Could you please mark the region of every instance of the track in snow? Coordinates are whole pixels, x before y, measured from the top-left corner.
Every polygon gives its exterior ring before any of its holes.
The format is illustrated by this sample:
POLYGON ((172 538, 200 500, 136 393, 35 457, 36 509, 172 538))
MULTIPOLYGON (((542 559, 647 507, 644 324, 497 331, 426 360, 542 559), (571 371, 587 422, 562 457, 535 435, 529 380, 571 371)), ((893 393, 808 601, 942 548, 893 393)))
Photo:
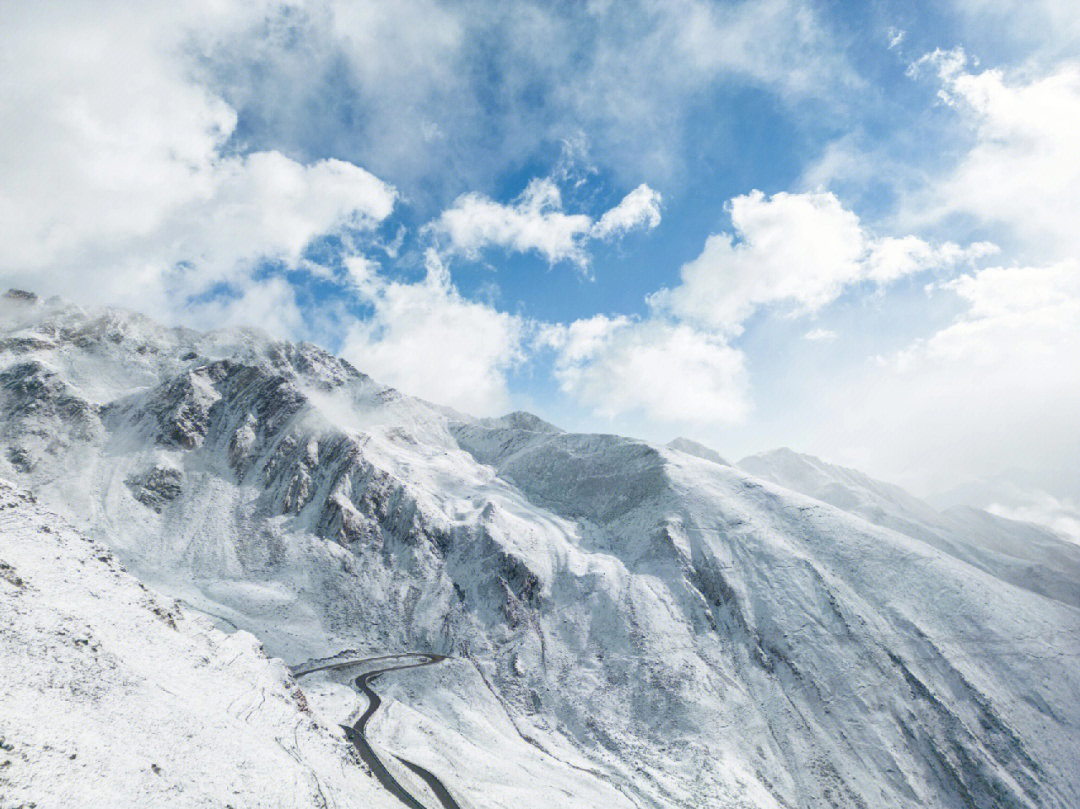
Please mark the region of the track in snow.
MULTIPOLYGON (((345 668, 379 661, 398 660, 405 658, 418 658, 417 662, 382 667, 359 675, 354 681, 355 685, 368 699, 368 707, 353 727, 342 725, 347 738, 352 742, 380 784, 410 809, 428 809, 405 789, 389 771, 370 745, 365 734, 366 725, 382 703, 381 699, 369 684, 383 673, 432 665, 447 658, 443 655, 420 653, 403 654, 337 661, 312 668, 299 667, 292 672, 298 677, 318 671, 345 668)), ((443 784, 432 772, 413 762, 394 756, 426 782, 445 809, 462 809, 443 784)))

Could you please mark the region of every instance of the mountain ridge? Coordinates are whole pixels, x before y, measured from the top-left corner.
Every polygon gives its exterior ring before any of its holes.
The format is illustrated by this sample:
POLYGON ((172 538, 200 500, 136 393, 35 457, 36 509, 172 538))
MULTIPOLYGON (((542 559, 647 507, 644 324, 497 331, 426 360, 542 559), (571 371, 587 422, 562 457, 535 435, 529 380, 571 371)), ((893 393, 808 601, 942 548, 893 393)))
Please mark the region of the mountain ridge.
MULTIPOLYGON (((961 559, 953 535, 928 541, 683 450, 617 436, 568 434, 526 413, 479 420, 397 393, 313 346, 295 346, 247 332, 205 333, 164 329, 141 317, 80 313, 64 304, 8 300, 0 308, 0 468, 115 549, 147 582, 257 634, 272 653, 298 660, 353 648, 375 653, 416 647, 455 655, 471 674, 423 688, 407 676, 386 690, 427 711, 415 720, 463 742, 483 720, 472 706, 496 701, 527 753, 485 758, 485 770, 459 786, 474 806, 505 806, 495 784, 510 782, 571 756, 596 776, 578 776, 571 805, 588 806, 607 784, 606 802, 631 806, 968 806, 1069 806, 1080 787, 1073 751, 1080 736, 1080 681, 1069 664, 1080 624, 1076 606, 1009 581, 984 558, 961 559)), ((385 722, 388 743, 423 743, 392 708, 385 722)), ((514 805, 550 805, 552 793, 540 788, 514 805)), ((1001 524, 1002 542, 1021 543, 1013 528, 1001 524)), ((484 743, 519 750, 496 733, 484 743)))

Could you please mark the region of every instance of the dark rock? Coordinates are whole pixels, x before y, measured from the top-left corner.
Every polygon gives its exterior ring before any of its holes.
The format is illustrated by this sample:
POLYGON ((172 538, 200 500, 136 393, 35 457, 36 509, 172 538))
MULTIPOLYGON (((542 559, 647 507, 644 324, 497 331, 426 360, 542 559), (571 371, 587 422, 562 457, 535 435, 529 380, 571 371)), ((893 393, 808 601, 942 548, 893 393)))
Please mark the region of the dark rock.
POLYGON ((178 497, 182 490, 182 473, 178 470, 166 467, 156 467, 141 475, 129 477, 125 482, 138 502, 160 513, 166 504, 178 497))
POLYGON ((4 295, 5 299, 32 303, 37 301, 38 297, 35 293, 27 291, 11 288, 4 295))

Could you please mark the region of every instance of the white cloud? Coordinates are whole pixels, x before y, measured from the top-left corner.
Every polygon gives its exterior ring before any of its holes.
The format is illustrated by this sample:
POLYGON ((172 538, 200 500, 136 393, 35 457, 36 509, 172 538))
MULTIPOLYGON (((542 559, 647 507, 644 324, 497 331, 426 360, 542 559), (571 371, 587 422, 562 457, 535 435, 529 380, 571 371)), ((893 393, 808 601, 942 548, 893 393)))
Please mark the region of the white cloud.
POLYGON ((371 299, 376 293, 381 283, 378 275, 379 265, 371 259, 362 255, 351 255, 344 259, 347 280, 364 299, 371 299))
POLYGON ((810 4, 788 0, 760 0, 725 6, 692 0, 672 0, 651 4, 656 16, 657 39, 670 37, 670 49, 676 62, 685 59, 692 68, 706 74, 727 71, 781 87, 786 93, 815 94, 826 92, 834 83, 856 83, 856 79, 829 42, 829 35, 810 4))
POLYGON ((243 299, 262 287, 249 276, 255 261, 264 258, 295 262, 312 238, 345 225, 365 228, 387 217, 394 205, 395 191, 358 166, 334 159, 303 165, 273 150, 226 156, 222 150, 237 123, 235 110, 194 81, 184 49, 202 27, 226 31, 249 24, 262 9, 224 4, 101 4, 90 8, 74 4, 37 4, 7 19, 0 35, 6 64, 0 75, 0 176, 0 225, 5 251, 0 271, 11 281, 45 292, 59 292, 87 302, 120 302, 168 319, 182 315, 188 298, 202 294, 216 284, 227 284, 243 299))
POLYGON ((219 37, 210 52, 216 77, 231 100, 261 123, 256 135, 287 146, 291 153, 331 153, 365 165, 379 174, 410 184, 422 171, 427 182, 442 183, 441 174, 460 153, 462 130, 475 126, 481 112, 468 87, 470 74, 464 61, 469 47, 469 24, 476 22, 467 9, 434 0, 396 0, 386 3, 349 0, 311 0, 303 3, 271 2, 269 11, 236 37, 219 37))
POLYGON ((864 252, 863 233, 856 215, 844 209, 833 194, 777 194, 768 199, 758 190, 731 200, 730 209, 735 234, 723 233, 709 236, 701 256, 681 268, 681 285, 652 296, 653 306, 731 333, 738 333, 744 320, 760 305, 776 301, 789 301, 810 312, 834 299, 845 284, 859 276, 859 262, 864 252))
POLYGON ((758 190, 731 200, 730 210, 734 232, 710 235, 700 256, 681 268, 681 285, 652 294, 650 304, 657 310, 730 334, 740 334, 744 321, 759 307, 776 303, 788 303, 797 313, 814 312, 837 298, 847 285, 867 280, 883 285, 907 274, 978 258, 994 251, 993 246, 982 243, 963 248, 950 242, 936 247, 914 236, 875 238, 861 226, 859 218, 830 193, 778 193, 769 198, 758 190))
POLYGON ((222 141, 235 125, 235 113, 228 106, 178 75, 176 59, 162 54, 159 26, 183 25, 182 16, 158 12, 124 18, 117 8, 102 4, 100 13, 52 4, 51 14, 40 6, 26 6, 0 30, 6 62, 0 77, 2 127, 6 136, 0 142, 0 168, 4 177, 0 201, 8 264, 43 266, 71 247, 91 239, 131 238, 152 232, 175 205, 196 201, 212 191, 214 182, 207 172, 222 141))
POLYGON ((661 194, 645 184, 641 184, 627 195, 618 205, 604 213, 591 229, 592 236, 603 239, 623 234, 640 226, 650 229, 657 227, 661 219, 661 194))
POLYGON ((304 317, 297 303, 294 288, 284 279, 277 276, 258 280, 247 278, 240 279, 232 287, 233 294, 214 297, 192 303, 188 307, 189 319, 193 324, 207 328, 216 328, 240 326, 256 327, 270 335, 278 337, 305 333, 304 317))
POLYGON ((525 325, 520 317, 498 311, 488 305, 463 298, 452 284, 446 268, 432 249, 426 255, 427 276, 418 283, 391 282, 371 274, 369 266, 356 265, 351 272, 362 281, 357 288, 362 299, 373 307, 372 317, 354 324, 347 334, 340 354, 379 381, 416 395, 478 415, 491 415, 506 411, 510 403, 505 373, 523 359, 522 341, 525 325))
POLYGON ((715 3, 708 0, 630 0, 594 7, 593 18, 578 25, 579 31, 556 28, 547 38, 535 39, 549 52, 561 54, 557 75, 574 75, 574 82, 553 81, 552 97, 567 108, 566 116, 583 127, 607 166, 613 166, 626 181, 642 178, 655 183, 692 172, 700 154, 680 137, 704 91, 721 84, 755 84, 791 101, 812 97, 836 100, 841 89, 856 86, 861 82, 836 45, 836 38, 812 4, 798 0, 747 0, 735 3, 715 3), (582 32, 600 32, 590 38, 582 32), (579 54, 588 54, 583 65, 579 54))
POLYGON ((867 241, 867 252, 863 258, 861 276, 880 284, 887 284, 904 276, 936 268, 947 268, 985 258, 998 253, 1000 248, 990 242, 976 242, 964 248, 950 241, 935 246, 915 236, 910 235, 903 237, 882 237, 867 241))
POLYGON ((858 402, 858 406, 840 409, 834 422, 818 427, 833 445, 862 448, 854 454, 868 453, 877 464, 888 458, 889 467, 878 472, 924 489, 951 489, 958 480, 983 478, 1013 467, 1035 475, 1041 487, 1060 496, 1080 497, 1074 461, 1080 446, 1080 362, 1080 263, 1074 260, 1042 267, 990 267, 933 286, 932 294, 955 296, 962 310, 949 324, 893 353, 829 392, 829 402, 858 402))
MULTIPOLYGON (((759 307, 785 302, 799 313, 814 312, 836 299, 851 283, 867 282, 882 285, 916 272, 954 266, 997 252, 993 245, 978 243, 965 248, 952 243, 933 245, 916 237, 875 237, 865 230, 856 216, 831 193, 779 194, 769 197, 758 191, 731 200, 730 210, 735 233, 709 236, 701 256, 681 268, 681 284, 648 296, 651 314, 643 320, 600 315, 544 330, 541 342, 556 350, 555 372, 562 390, 597 413, 611 417, 637 412, 657 421, 716 426, 741 420, 750 410, 745 355, 729 341, 742 331, 744 321, 759 307)), ((820 327, 805 334, 807 340, 832 340, 837 333, 820 327)))
POLYGON ((532 180, 520 197, 511 205, 503 205, 475 192, 458 197, 452 207, 444 211, 434 225, 435 229, 446 235, 457 250, 472 257, 485 247, 496 246, 520 252, 535 250, 552 263, 568 259, 583 266, 587 261, 581 242, 593 223, 585 214, 569 215, 562 211, 561 193, 556 185, 549 179, 532 180))
POLYGON ((644 184, 630 192, 618 205, 604 213, 596 223, 586 214, 568 214, 563 211, 561 193, 555 182, 547 178, 538 178, 531 181, 519 198, 506 206, 477 193, 463 194, 430 225, 431 229, 446 236, 455 250, 475 258, 483 248, 494 246, 518 252, 535 250, 551 263, 570 261, 582 267, 589 263, 585 247, 589 238, 612 238, 637 227, 655 227, 660 222, 660 194, 644 184))
MULTIPOLYGON (((944 284, 970 303, 969 319, 994 319, 1012 314, 1037 315, 1044 321, 1049 313, 1074 305, 1080 298, 1080 265, 1075 260, 1044 267, 1013 268, 997 267, 983 269, 975 273, 965 275, 944 284)), ((1069 325, 1069 320, 1051 316, 1048 321, 1056 321, 1061 325, 1069 325)), ((1080 322, 1073 320, 1071 324, 1080 328, 1080 322)))
MULTIPOLYGON (((929 285, 930 306, 910 295, 897 301, 911 312, 904 325, 917 335, 923 311, 940 318, 955 308, 955 317, 896 348, 868 325, 863 338, 883 345, 877 364, 845 369, 811 405, 822 415, 817 423, 797 426, 810 443, 842 456, 838 459, 928 491, 951 489, 957 481, 999 474, 1030 476, 1054 496, 1080 498, 1075 458, 1080 450, 1080 362, 1080 233, 1075 224, 1080 195, 1080 62, 1055 59, 1058 46, 1077 32, 1074 3, 972 2, 966 4, 984 14, 977 27, 994 41, 1024 39, 1034 32, 1037 51, 1025 50, 1022 69, 984 69, 962 50, 936 51, 913 64, 910 74, 930 75, 940 103, 934 117, 954 128, 938 132, 944 144, 931 167, 903 165, 886 149, 857 150, 853 138, 838 141, 807 176, 808 183, 852 179, 868 185, 887 175, 900 197, 895 220, 899 231, 993 233, 1011 264, 965 272, 929 285), (987 30, 1006 21, 1010 30, 987 30), (1027 32, 1014 30, 1039 19, 1027 32)), ((873 276, 888 278, 911 261, 928 262, 923 250, 900 245, 903 258, 889 255, 899 245, 880 239, 873 276)), ((1036 506, 1002 502, 997 505, 1034 518, 1036 506)), ((943 247, 942 261, 958 264, 943 247)), ((968 250, 988 254, 988 249, 973 244, 968 250)), ((984 51, 1004 59, 1001 48, 984 51)))
POLYGON ((1061 381, 1080 385, 1080 319, 1080 263, 1070 261, 1044 267, 995 267, 964 275, 942 285, 969 303, 965 315, 917 346, 930 359, 963 362, 971 367, 992 368, 995 374, 1016 375, 1016 382, 1044 373, 1051 382, 1061 381))
POLYGON ((655 320, 638 321, 623 317, 596 316, 566 325, 549 326, 541 333, 540 342, 556 350, 556 375, 562 390, 603 416, 613 417, 636 412, 655 420, 696 425, 729 423, 740 420, 749 410, 747 377, 742 353, 716 338, 687 326, 655 320))
POLYGON ((395 199, 395 191, 361 168, 343 161, 327 160, 304 166, 276 152, 258 152, 239 158, 217 159, 212 166, 213 185, 206 197, 169 210, 156 231, 148 235, 147 251, 165 265, 188 261, 207 282, 232 278, 245 261, 267 258, 297 263, 304 248, 317 236, 346 226, 370 228, 390 215, 395 199))
POLYGON ((936 51, 916 63, 914 70, 928 66, 936 70, 942 100, 956 108, 974 133, 974 142, 951 171, 908 201, 907 219, 914 222, 940 222, 956 214, 969 215, 979 222, 1006 227, 1021 240, 1026 253, 1050 260, 1080 253, 1080 230, 1076 226, 1076 211, 1080 209, 1080 67, 1080 62, 1065 62, 1043 75, 1011 77, 996 69, 972 73, 967 56, 961 51, 936 51))
POLYGON ((994 502, 986 507, 987 512, 1009 519, 1032 523, 1046 528, 1075 543, 1080 544, 1080 505, 1066 498, 1058 498, 1041 491, 1025 491, 1017 490, 1015 497, 1021 502, 1005 503, 994 502))
POLYGON ((582 132, 606 167, 614 169, 622 182, 659 181, 685 169, 681 133, 703 92, 723 82, 752 83, 791 99, 834 96, 838 86, 849 87, 857 82, 821 15, 806 0, 747 0, 719 5, 705 0, 628 0, 611 4, 408 0, 391 3, 315 0, 251 27, 240 44, 223 37, 212 55, 227 85, 238 75, 253 79, 254 87, 232 87, 229 98, 295 150, 327 145, 404 186, 409 196, 492 187, 511 167, 519 167, 546 145, 582 132), (325 100, 328 81, 348 98, 341 107, 325 100), (313 109, 332 125, 313 133, 309 124, 313 109), (352 110, 363 110, 362 126, 355 125, 352 110))

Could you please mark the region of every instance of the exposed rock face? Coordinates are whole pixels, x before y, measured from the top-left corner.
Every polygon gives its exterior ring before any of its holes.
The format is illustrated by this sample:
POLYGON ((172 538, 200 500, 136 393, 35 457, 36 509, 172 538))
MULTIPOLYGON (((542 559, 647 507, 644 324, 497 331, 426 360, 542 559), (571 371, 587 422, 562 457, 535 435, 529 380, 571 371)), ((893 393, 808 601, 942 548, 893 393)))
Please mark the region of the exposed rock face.
POLYGON ((142 475, 133 475, 127 478, 125 482, 131 490, 133 497, 141 503, 157 512, 161 512, 164 506, 178 497, 182 490, 182 474, 179 470, 166 467, 154 467, 142 475))
POLYGON ((35 303, 38 299, 35 293, 27 291, 15 289, 9 289, 4 293, 4 297, 10 300, 31 303, 35 303))
MULTIPOLYGON (((958 529, 924 536, 920 516, 895 497, 896 521, 883 527, 727 466, 684 444, 673 449, 615 436, 568 434, 528 414, 476 420, 400 395, 312 345, 277 342, 246 332, 204 334, 166 329, 124 312, 84 313, 57 302, 0 300, 0 468, 114 547, 128 565, 176 594, 259 634, 271 652, 297 659, 356 648, 376 653, 417 647, 454 655, 473 667, 472 685, 443 682, 460 700, 433 700, 431 722, 475 738, 480 726, 467 706, 491 699, 535 761, 498 764, 499 749, 472 782, 472 804, 499 807, 498 766, 536 767, 541 759, 618 789, 611 806, 1010 806, 1071 807, 1080 793, 1080 677, 1075 665, 1080 609, 1057 591, 1020 586, 958 529)), ((1044 565, 1080 581, 1080 563, 1050 540, 1044 565)), ((539 792, 514 798, 518 807, 551 802, 539 792)), ((1007 525, 998 543, 1023 541, 1007 525)))

